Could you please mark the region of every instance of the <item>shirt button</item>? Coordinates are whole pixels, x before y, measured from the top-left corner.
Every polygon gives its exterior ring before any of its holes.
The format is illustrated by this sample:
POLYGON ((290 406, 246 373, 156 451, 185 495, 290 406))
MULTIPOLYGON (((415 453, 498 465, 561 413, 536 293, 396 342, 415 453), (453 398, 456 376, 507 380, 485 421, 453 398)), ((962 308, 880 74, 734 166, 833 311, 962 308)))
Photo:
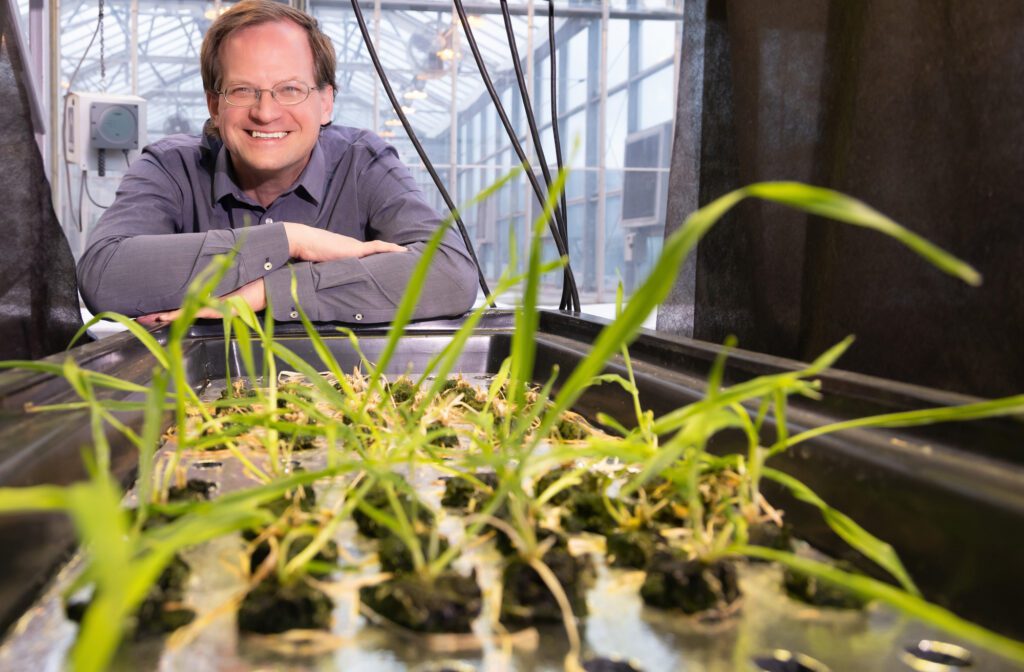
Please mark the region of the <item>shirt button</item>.
POLYGON ((275 222, 274 221, 273 219, 268 217, 266 220, 266 224, 271 225, 275 222))
POLYGON ((357 321, 361 321, 363 319, 363 315, 360 313, 358 313, 354 316, 357 321))
POLYGON ((299 316, 297 311, 293 311, 289 313, 289 316, 293 319, 297 319, 299 316))
POLYGON ((268 261, 263 266, 265 270, 270 271, 273 267, 272 263, 268 261))

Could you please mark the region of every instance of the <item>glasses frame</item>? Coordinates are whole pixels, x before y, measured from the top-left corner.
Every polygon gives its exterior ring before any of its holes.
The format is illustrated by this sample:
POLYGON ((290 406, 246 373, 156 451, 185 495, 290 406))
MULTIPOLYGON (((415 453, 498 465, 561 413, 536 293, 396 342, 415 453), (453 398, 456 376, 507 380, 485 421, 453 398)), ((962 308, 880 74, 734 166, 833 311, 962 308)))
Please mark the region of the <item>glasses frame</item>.
POLYGON ((309 85, 304 82, 295 81, 283 82, 271 88, 259 88, 241 85, 218 90, 214 92, 223 97, 224 101, 230 106, 240 108, 251 108, 257 106, 262 98, 263 92, 269 92, 274 101, 283 106, 295 106, 303 103, 307 101, 314 90, 318 89, 319 87, 309 85), (284 102, 279 99, 275 89, 284 86, 292 86, 297 84, 306 87, 306 95, 300 100, 293 102, 284 102), (228 97, 228 93, 231 88, 248 88, 254 90, 256 95, 255 100, 249 104, 240 104, 232 102, 228 97))

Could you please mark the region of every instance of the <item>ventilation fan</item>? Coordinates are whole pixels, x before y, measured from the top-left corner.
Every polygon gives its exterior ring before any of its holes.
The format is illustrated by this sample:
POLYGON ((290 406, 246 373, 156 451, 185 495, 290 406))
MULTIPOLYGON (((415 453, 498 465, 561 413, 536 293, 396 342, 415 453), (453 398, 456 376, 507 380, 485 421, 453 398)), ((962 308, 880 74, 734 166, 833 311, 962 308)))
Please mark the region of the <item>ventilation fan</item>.
POLYGON ((189 118, 182 111, 177 111, 166 118, 163 125, 163 130, 165 135, 182 134, 192 134, 192 128, 189 118))
POLYGON ((448 46, 444 35, 433 31, 415 33, 410 37, 407 47, 407 53, 416 77, 421 80, 436 79, 445 76, 448 72, 448 66, 437 53, 448 46))

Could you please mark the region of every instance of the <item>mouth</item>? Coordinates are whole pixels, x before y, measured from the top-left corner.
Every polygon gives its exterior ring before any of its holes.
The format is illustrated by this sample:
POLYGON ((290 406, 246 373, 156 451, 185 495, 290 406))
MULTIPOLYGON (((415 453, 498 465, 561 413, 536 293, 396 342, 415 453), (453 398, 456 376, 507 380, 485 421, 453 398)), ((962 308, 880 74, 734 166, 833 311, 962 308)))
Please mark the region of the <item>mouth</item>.
POLYGON ((249 133, 251 138, 258 140, 277 140, 285 138, 290 133, 285 131, 273 132, 266 132, 255 130, 251 130, 249 133))

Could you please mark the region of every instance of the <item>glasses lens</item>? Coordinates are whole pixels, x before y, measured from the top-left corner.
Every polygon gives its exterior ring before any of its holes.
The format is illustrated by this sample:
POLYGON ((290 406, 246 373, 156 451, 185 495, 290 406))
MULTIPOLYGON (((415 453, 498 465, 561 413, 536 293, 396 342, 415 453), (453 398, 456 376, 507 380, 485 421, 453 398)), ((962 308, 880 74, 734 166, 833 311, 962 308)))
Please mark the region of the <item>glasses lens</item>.
POLYGON ((257 101, 258 93, 256 89, 251 87, 237 86, 227 89, 224 93, 227 103, 238 106, 251 106, 257 101))
POLYGON ((310 91, 310 87, 304 84, 296 82, 286 82, 273 88, 273 94, 277 101, 284 105, 294 105, 303 102, 308 98, 310 91))

